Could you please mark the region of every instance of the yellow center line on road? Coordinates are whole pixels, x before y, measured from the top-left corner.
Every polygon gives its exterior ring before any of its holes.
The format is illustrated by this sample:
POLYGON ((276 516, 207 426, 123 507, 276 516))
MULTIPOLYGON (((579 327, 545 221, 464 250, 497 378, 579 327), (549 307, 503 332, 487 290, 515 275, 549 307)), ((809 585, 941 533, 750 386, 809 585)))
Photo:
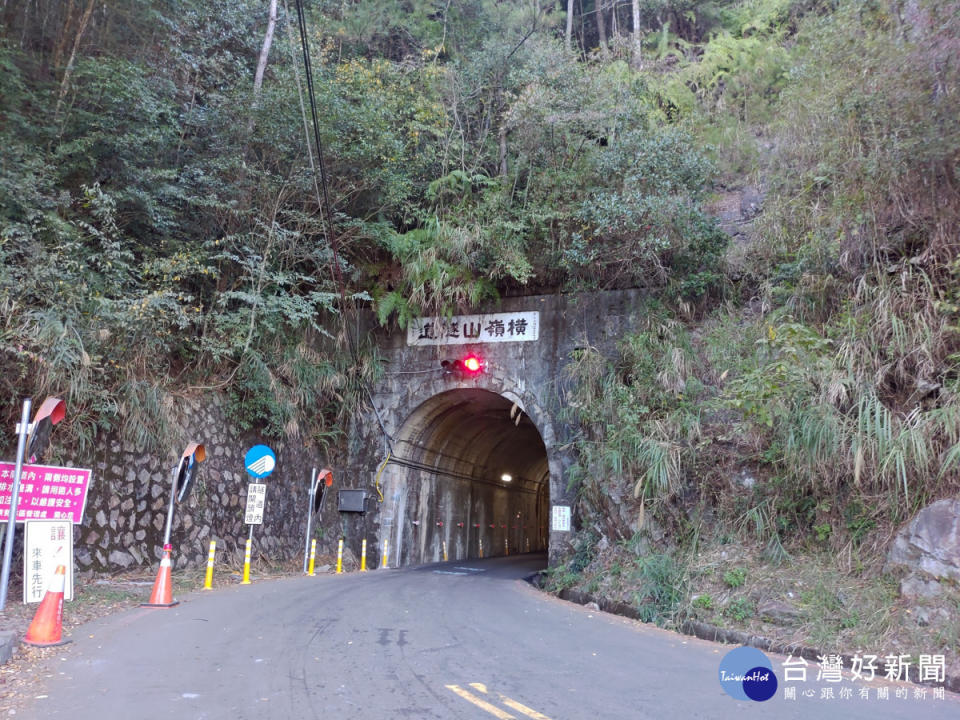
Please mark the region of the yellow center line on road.
MULTIPOLYGON (((498 692, 497 694, 501 703, 535 720, 551 720, 549 717, 513 699, 498 692)), ((485 684, 479 683, 471 683, 470 687, 487 695, 488 690, 485 684)))
POLYGON ((508 697, 498 693, 501 702, 512 709, 524 714, 535 720, 551 720, 549 717, 508 697))
POLYGON ((493 715, 501 720, 517 720, 514 716, 499 708, 487 702, 467 691, 457 685, 446 685, 445 687, 467 701, 493 715))
MULTIPOLYGON (((513 716, 456 685, 447 685, 446 687, 467 701, 504 720, 513 716)), ((535 720, 551 720, 549 717, 501 693, 497 692, 496 694, 502 704, 535 720)), ((474 690, 485 695, 490 693, 487 687, 484 683, 470 683, 469 686, 474 690)))

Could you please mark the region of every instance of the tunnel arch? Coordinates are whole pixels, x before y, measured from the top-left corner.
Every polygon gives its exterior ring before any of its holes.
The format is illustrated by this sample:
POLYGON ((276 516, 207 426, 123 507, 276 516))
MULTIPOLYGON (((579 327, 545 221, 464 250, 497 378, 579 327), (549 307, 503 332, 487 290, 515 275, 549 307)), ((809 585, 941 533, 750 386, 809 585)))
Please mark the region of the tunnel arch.
POLYGON ((550 421, 521 389, 492 376, 478 380, 455 383, 433 381, 407 397, 406 408, 394 416, 401 420, 393 433, 392 454, 383 474, 384 499, 381 531, 390 542, 389 563, 393 566, 421 564, 443 560, 444 545, 450 561, 481 557, 488 557, 548 550, 551 483, 555 477, 552 447, 553 433, 550 421))

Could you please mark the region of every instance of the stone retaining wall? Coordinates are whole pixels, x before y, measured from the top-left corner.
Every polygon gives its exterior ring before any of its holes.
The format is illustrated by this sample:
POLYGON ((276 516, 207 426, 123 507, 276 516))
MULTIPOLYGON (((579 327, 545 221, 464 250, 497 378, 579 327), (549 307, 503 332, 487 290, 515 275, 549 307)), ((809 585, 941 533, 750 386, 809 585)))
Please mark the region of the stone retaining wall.
POLYGON ((190 496, 175 508, 172 535, 175 567, 205 564, 210 539, 217 540, 219 558, 225 558, 224 553, 240 562, 249 527, 242 522, 249 479, 242 462, 247 449, 258 442, 271 446, 277 454, 277 468, 265 481, 268 486, 264 523, 254 529, 254 556, 274 561, 290 560, 302 551, 305 531, 306 489, 312 467, 317 464, 315 456, 299 443, 267 441, 253 433, 241 433, 231 428, 224 399, 206 395, 202 399, 183 402, 176 427, 179 438, 163 457, 125 449, 118 440, 106 440, 91 458, 78 457, 68 463, 94 470, 82 525, 75 530, 76 571, 116 571, 140 565, 155 565, 161 556, 164 528, 171 489, 171 472, 188 441, 204 443, 208 458, 201 464, 190 496))

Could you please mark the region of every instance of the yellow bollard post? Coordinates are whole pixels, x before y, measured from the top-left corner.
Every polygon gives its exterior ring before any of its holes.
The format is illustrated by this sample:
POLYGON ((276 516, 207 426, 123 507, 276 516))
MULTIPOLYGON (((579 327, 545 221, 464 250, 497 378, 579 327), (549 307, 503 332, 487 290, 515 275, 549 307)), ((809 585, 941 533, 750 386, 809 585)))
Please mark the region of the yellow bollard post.
POLYGON ((505 555, 509 556, 509 550, 508 539, 506 536, 504 539, 505 555))
POLYGON ((445 539, 443 542, 442 540, 442 545, 443 561, 446 562, 448 561, 447 547, 445 539))
POLYGON ((339 542, 338 551, 336 571, 337 574, 342 574, 342 566, 343 546, 344 542, 342 537, 339 542))
POLYGON ((366 564, 367 540, 366 541, 365 537, 362 541, 361 562, 360 571, 367 571, 366 564))
POLYGON ((314 538, 311 542, 311 547, 308 570, 308 576, 315 576, 315 572, 316 544, 316 539, 314 538))
POLYGON ((204 589, 211 590, 212 588, 213 573, 215 557, 216 541, 212 540, 210 542, 209 549, 208 560, 204 585, 204 589))
POLYGON ((530 553, 530 541, 528 536, 526 539, 526 552, 530 553))
POLYGON ((251 555, 252 541, 247 538, 246 543, 245 556, 242 584, 250 584, 250 571, 251 555))
POLYGON ((482 538, 480 538, 479 541, 479 558, 483 559, 484 555, 483 550, 483 545, 482 538))
POLYGON ((384 537, 382 559, 380 569, 388 569, 388 539, 384 537))

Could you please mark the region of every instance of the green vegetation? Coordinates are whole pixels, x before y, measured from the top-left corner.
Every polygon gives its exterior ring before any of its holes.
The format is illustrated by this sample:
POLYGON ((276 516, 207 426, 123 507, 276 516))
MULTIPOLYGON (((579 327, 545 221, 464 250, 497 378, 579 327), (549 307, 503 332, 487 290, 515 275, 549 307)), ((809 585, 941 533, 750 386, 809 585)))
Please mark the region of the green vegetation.
POLYGON ((686 595, 686 566, 671 555, 654 553, 637 560, 636 579, 638 587, 635 598, 641 620, 662 625, 668 624, 675 620, 680 606, 686 595))
POLYGON ((729 602, 724 611, 725 615, 737 622, 741 623, 756 615, 755 607, 749 599, 742 597, 737 597, 729 602))
POLYGON ((708 592, 695 597, 693 600, 693 606, 696 608, 709 611, 713 609, 713 598, 708 592))
POLYGON ((168 432, 174 396, 213 390, 226 392, 238 423, 275 435, 303 435, 334 444, 365 383, 376 375, 376 358, 343 328, 358 307, 374 307, 381 321, 404 324, 413 316, 466 310, 503 292, 642 286, 700 303, 721 289, 724 236, 703 208, 713 169, 691 132, 664 116, 653 79, 612 55, 602 64, 584 61, 594 36, 579 32, 583 54, 566 51, 554 34, 563 18, 537 5, 518 7, 480 0, 439 12, 417 1, 403 11, 382 3, 351 5, 321 3, 309 16, 314 77, 335 227, 326 227, 313 150, 303 134, 300 52, 283 4, 260 84, 253 81, 266 26, 265 7, 253 0, 236 0, 214 10, 202 2, 122 1, 103 9, 85 0, 68 4, 43 0, 28 7, 6 7, 0 27, 3 109, 0 137, 5 150, 0 168, 0 314, 4 395, 53 392, 68 396, 71 422, 58 439, 83 451, 102 431, 118 431, 136 445, 154 444, 168 432))
POLYGON ((731 588, 738 588, 744 585, 747 575, 747 571, 743 568, 732 568, 724 573, 723 580, 726 585, 731 588))
MULTIPOLYGON (((701 541, 697 518, 708 511, 744 540, 762 544, 770 561, 781 562, 800 541, 871 554, 875 529, 901 521, 923 504, 956 490, 960 437, 955 238, 950 235, 960 222, 960 196, 955 179, 960 150, 958 70, 945 49, 960 33, 957 16, 933 3, 913 3, 898 16, 879 3, 756 2, 724 5, 695 54, 690 39, 663 33, 657 52, 674 60, 650 85, 672 120, 712 149, 721 187, 754 182, 766 188, 762 209, 727 252, 722 292, 727 302, 715 309, 687 305, 676 288, 658 294, 634 335, 622 340, 617 359, 584 351, 574 365, 573 415, 585 427, 579 440, 583 497, 599 512, 590 520, 603 528, 603 495, 632 486, 641 520, 648 513, 684 541, 701 541), (749 485, 731 478, 748 467, 749 485)), ((619 538, 627 529, 606 527, 604 533, 619 538)))

